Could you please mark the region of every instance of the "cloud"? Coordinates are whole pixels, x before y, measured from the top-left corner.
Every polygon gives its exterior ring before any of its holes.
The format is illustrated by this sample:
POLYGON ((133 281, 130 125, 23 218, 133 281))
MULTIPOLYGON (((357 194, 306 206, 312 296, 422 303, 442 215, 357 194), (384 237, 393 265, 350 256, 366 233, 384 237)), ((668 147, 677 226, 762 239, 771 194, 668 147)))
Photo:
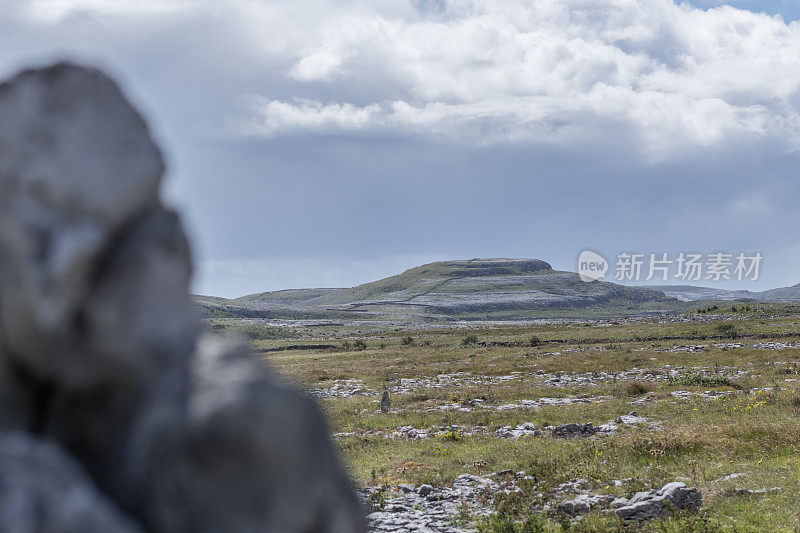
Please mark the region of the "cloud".
POLYGON ((631 149, 655 160, 678 156, 688 150, 722 144, 731 139, 773 140, 790 150, 800 146, 800 24, 723 5, 705 10, 667 0, 543 0, 532 4, 525 0, 354 0, 343 4, 334 0, 233 0, 222 3, 210 0, 152 0, 103 2, 98 0, 34 0, 22 3, 6 1, 28 25, 74 27, 84 18, 126 32, 126 21, 157 21, 161 31, 184 33, 195 27, 211 41, 197 44, 227 58, 248 85, 238 110, 229 106, 217 120, 230 133, 272 137, 288 134, 375 133, 452 141, 474 145, 514 142, 561 143, 573 140, 607 142, 612 138, 630 144, 631 149), (268 77, 260 74, 265 68, 276 74, 268 77))
POLYGON ((374 125, 376 119, 381 113, 380 105, 373 105, 358 107, 348 103, 335 103, 326 105, 315 101, 296 99, 291 103, 255 98, 253 106, 259 111, 261 117, 253 123, 247 132, 253 134, 263 134, 270 135, 289 130, 310 130, 321 132, 334 130, 353 131, 362 129, 369 125, 374 125))
POLYGON ((108 16, 119 17, 142 16, 157 16, 184 11, 191 7, 192 3, 190 0, 147 0, 143 1, 131 0, 31 0, 24 3, 21 11, 23 16, 33 21, 54 24, 64 20, 65 18, 83 15, 92 16, 108 16))
POLYGON ((554 144, 577 140, 588 141, 601 138, 613 130, 624 131, 632 128, 642 150, 651 155, 675 152, 687 146, 711 146, 735 135, 767 136, 771 118, 769 110, 761 106, 735 106, 719 98, 693 99, 685 95, 656 92, 636 92, 623 88, 599 85, 590 92, 567 98, 548 96, 494 98, 465 103, 429 102, 416 106, 401 100, 359 107, 346 102, 325 104, 311 100, 283 101, 260 99, 252 107, 254 115, 249 117, 249 125, 239 121, 235 127, 246 134, 273 136, 288 132, 353 133, 394 132, 482 145, 509 141, 518 142, 533 141, 554 144))
POLYGON ((769 215, 774 208, 775 203, 762 194, 751 193, 739 196, 733 203, 731 207, 734 214, 749 219, 769 215))
POLYGON ((557 142, 573 136, 603 138, 612 130, 627 129, 638 139, 636 148, 659 159, 687 148, 720 144, 731 137, 774 138, 793 149, 799 143, 800 25, 730 7, 702 10, 664 0, 575 0, 529 3, 520 0, 415 3, 422 8, 404 13, 380 3, 373 9, 357 8, 325 20, 308 33, 285 76, 302 85, 325 89, 325 100, 295 102, 268 98, 250 115, 248 133, 255 133, 253 122, 264 124, 261 133, 272 136, 287 132, 377 131, 442 137, 475 144, 510 141, 557 142))

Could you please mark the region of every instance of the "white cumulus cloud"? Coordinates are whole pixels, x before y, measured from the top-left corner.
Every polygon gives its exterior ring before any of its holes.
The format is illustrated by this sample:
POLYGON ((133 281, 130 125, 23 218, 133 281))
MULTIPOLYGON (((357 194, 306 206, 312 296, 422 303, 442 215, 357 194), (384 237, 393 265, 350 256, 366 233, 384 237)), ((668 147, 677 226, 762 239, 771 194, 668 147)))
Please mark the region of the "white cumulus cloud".
POLYGON ((65 28, 89 42, 92 29, 123 34, 151 19, 162 33, 170 28, 208 50, 209 72, 215 69, 214 61, 224 60, 225 71, 241 77, 239 95, 246 104, 236 112, 225 102, 219 123, 233 124, 234 133, 260 136, 351 133, 426 137, 478 145, 509 142, 562 143, 572 140, 628 143, 634 151, 659 160, 699 147, 723 145, 727 140, 773 140, 790 150, 800 146, 800 24, 728 6, 704 10, 670 0, 352 0, 230 0, 222 3, 215 0, 31 0, 27 2, 0 0, 7 11, 27 24, 56 33, 65 28))
POLYGON ((265 135, 301 130, 326 132, 375 130, 441 136, 471 143, 517 141, 558 142, 566 137, 603 135, 621 128, 631 132, 640 150, 660 158, 687 147, 715 145, 729 138, 775 136, 792 148, 798 144, 798 88, 800 84, 800 25, 730 7, 702 10, 665 0, 547 0, 534 3, 520 0, 449 1, 441 10, 405 11, 381 2, 369 9, 364 2, 322 21, 306 34, 285 75, 298 83, 325 91, 325 98, 315 102, 269 99, 253 109, 265 135))

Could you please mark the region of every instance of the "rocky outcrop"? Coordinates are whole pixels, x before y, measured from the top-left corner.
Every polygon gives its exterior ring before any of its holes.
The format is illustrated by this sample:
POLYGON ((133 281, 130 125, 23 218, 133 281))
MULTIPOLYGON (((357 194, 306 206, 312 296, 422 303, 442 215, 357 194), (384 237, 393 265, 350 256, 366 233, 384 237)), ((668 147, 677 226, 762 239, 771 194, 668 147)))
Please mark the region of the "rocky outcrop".
POLYGON ((565 438, 574 437, 588 437, 596 434, 600 429, 591 423, 580 424, 578 423, 570 423, 568 424, 560 425, 552 428, 552 435, 555 437, 565 438))
POLYGON ((608 504, 614 499, 613 496, 596 494, 582 494, 572 499, 563 501, 557 505, 557 511, 572 516, 578 516, 586 513, 595 508, 608 504))
POLYGON ((640 522, 665 516, 673 512, 682 510, 695 511, 702 505, 702 496, 698 489, 688 487, 682 482, 671 482, 660 489, 636 493, 630 500, 622 498, 612 501, 611 505, 619 517, 626 520, 633 520, 640 522))
MULTIPOLYGON (((164 165, 145 123, 112 81, 98 71, 60 63, 48 68, 24 72, 0 86, 0 429, 8 435, 0 440, 3 479, 21 486, 42 516, 62 518, 37 522, 38 531, 286 531, 360 531, 360 510, 328 439, 328 429, 315 404, 286 385, 242 346, 202 335, 187 293, 191 269, 189 247, 177 215, 162 205, 158 194, 164 165), (76 497, 54 497, 59 490, 76 497)), ((25 531, 25 510, 4 485, 0 489, 0 510, 22 509, 17 513, 3 513, 2 520, 21 520, 2 530, 25 531)))
POLYGON ((473 519, 486 516, 493 512, 491 501, 495 495, 520 492, 520 483, 529 483, 534 479, 523 472, 513 472, 505 471, 479 476, 468 474, 462 474, 455 479, 451 486, 436 487, 426 484, 420 485, 402 484, 395 488, 381 487, 367 487, 362 492, 362 498, 368 507, 372 507, 372 511, 368 516, 370 530, 377 532, 399 532, 460 533, 476 531, 463 523, 460 527, 454 520, 460 512, 464 512, 473 519))
MULTIPOLYGON (((702 506, 702 495, 697 488, 687 486, 681 482, 668 483, 660 489, 638 492, 630 498, 616 498, 608 494, 598 494, 582 487, 588 485, 588 480, 578 479, 574 481, 563 483, 556 488, 556 494, 573 493, 576 497, 562 501, 556 505, 546 504, 545 510, 573 517, 578 517, 591 511, 601 509, 606 513, 616 513, 621 519, 641 522, 664 517, 677 511, 696 511, 702 506)), ((622 486, 626 480, 613 480, 614 486, 622 486)))

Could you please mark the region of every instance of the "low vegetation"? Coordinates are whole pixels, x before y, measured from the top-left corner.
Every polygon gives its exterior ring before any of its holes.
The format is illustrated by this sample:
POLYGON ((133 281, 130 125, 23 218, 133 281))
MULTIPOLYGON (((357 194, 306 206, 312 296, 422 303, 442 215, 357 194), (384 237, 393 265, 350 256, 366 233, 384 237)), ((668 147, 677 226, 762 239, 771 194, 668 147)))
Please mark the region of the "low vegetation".
POLYGON ((515 493, 487 496, 492 512, 484 517, 465 507, 452 517, 452 524, 490 532, 573 531, 794 531, 800 519, 796 498, 800 488, 800 334, 800 307, 793 305, 714 305, 711 311, 659 318, 495 326, 415 328, 348 326, 289 327, 286 335, 253 341, 260 349, 303 343, 350 342, 351 349, 270 351, 268 361, 302 386, 316 390, 354 479, 362 486, 385 487, 386 494, 373 493, 371 506, 379 508, 394 488, 406 483, 446 487, 464 473, 481 476, 496 472, 524 472, 528 477, 515 493), (702 491, 703 509, 640 524, 621 521, 615 514, 594 510, 578 520, 543 508, 573 496, 556 492, 560 484, 584 478, 591 493, 624 496, 679 480, 702 491), (544 428, 571 423, 602 425, 632 411, 658 424, 621 425, 616 432, 585 438, 555 438, 544 428), (543 431, 540 436, 501 438, 497 430, 527 423, 543 431), (397 429, 436 430, 429 438, 409 438, 397 429), (381 414, 378 403, 384 387, 390 391, 391 410, 381 414))

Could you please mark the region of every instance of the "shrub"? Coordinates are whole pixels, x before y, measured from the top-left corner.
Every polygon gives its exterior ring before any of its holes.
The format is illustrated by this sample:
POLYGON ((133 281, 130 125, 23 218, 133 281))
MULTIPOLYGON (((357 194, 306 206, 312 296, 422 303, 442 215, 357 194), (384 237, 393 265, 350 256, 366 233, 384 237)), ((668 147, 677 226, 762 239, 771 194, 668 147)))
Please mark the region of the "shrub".
POLYGON ((353 349, 360 351, 365 350, 367 347, 366 343, 363 340, 359 339, 353 343, 353 349))
POLYGON ((462 346, 473 346, 477 344, 478 342, 478 337, 476 334, 472 333, 467 335, 462 339, 462 346))
POLYGON ((797 391, 792 391, 792 394, 790 400, 790 405, 796 408, 800 407, 800 395, 798 395, 797 391))
POLYGON ((725 338, 735 338, 739 336, 739 332, 737 328, 734 324, 721 324, 715 327, 718 334, 725 338))
POLYGON ((454 442, 458 442, 463 440, 463 434, 461 430, 457 428, 451 427, 443 433, 440 437, 442 440, 454 442))
POLYGON ((646 384, 639 382, 632 381, 624 384, 623 389, 625 395, 630 396, 639 396, 644 394, 650 391, 650 388, 646 384))
POLYGON ((385 507, 388 499, 385 493, 385 489, 382 488, 370 494, 369 499, 366 503, 367 511, 369 512, 382 511, 385 507))
POLYGON ((402 338, 401 342, 403 346, 409 346, 414 345, 414 339, 409 335, 407 335, 402 338))
POLYGON ((536 347, 540 345, 542 341, 541 340, 538 336, 534 335, 529 339, 529 343, 531 347, 536 347))

